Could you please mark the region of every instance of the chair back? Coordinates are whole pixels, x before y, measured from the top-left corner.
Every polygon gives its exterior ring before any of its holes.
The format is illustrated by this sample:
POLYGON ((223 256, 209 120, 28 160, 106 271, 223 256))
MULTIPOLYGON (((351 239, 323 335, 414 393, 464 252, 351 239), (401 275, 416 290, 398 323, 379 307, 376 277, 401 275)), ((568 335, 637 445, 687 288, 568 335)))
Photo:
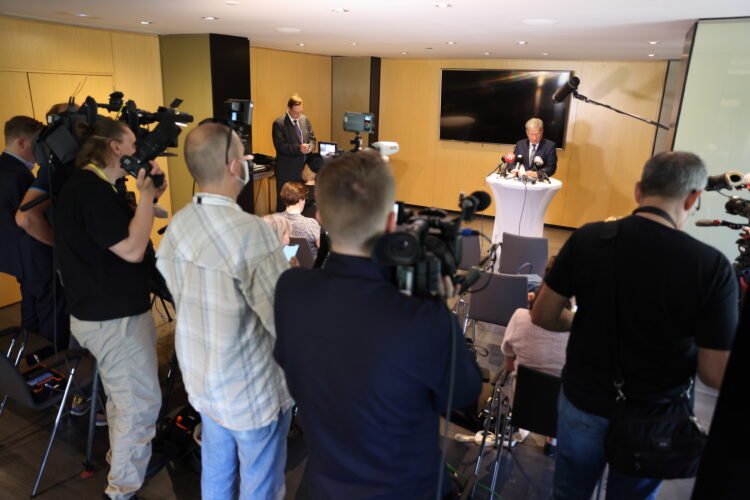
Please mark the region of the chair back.
POLYGON ((11 360, 9 360, 3 352, 0 356, 0 395, 6 394, 12 399, 26 407, 34 409, 37 405, 34 400, 31 392, 23 376, 16 368, 11 360))
POLYGON ((478 235, 472 235, 468 236, 463 236, 462 241, 461 260, 459 264, 458 269, 466 271, 470 270, 473 266, 477 266, 481 259, 481 255, 480 244, 478 235))
POLYGON ((548 259, 548 242, 547 238, 541 237, 536 237, 522 236, 510 233, 503 233, 503 241, 500 254, 499 269, 499 273, 518 274, 536 274, 543 277, 548 259))
POLYGON ((529 368, 521 364, 517 368, 514 399, 512 405, 512 421, 514 427, 519 427, 546 436, 555 437, 557 425, 557 405, 562 378, 529 368))
POLYGON ((474 286, 474 290, 479 290, 472 293, 469 305, 468 317, 474 320, 506 326, 517 308, 528 308, 528 281, 526 276, 484 272, 474 286))
POLYGON ((289 239, 291 245, 300 245, 296 256, 301 266, 305 268, 312 269, 315 261, 313 257, 312 251, 309 243, 307 239, 297 237, 293 237, 289 239))

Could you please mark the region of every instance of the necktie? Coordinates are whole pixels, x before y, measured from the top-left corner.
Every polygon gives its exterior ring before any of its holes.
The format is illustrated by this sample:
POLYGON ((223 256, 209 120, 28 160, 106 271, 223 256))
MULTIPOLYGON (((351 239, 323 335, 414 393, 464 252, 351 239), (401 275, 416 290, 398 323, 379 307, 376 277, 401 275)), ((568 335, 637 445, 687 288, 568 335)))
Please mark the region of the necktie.
POLYGON ((299 137, 300 143, 304 142, 303 141, 303 134, 298 122, 298 120, 294 120, 294 122, 295 128, 299 137))
POLYGON ((530 167, 534 165, 534 158, 537 146, 537 144, 532 144, 531 147, 530 155, 529 156, 528 163, 530 167))

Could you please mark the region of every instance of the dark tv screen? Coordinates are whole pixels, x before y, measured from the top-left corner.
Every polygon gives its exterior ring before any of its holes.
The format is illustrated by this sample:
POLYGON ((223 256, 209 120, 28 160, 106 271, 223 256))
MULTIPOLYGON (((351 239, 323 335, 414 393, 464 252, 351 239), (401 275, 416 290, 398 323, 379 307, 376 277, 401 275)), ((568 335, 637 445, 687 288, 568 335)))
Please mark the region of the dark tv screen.
POLYGON ((565 126, 569 99, 559 104, 553 103, 552 96, 558 88, 569 80, 571 71, 499 70, 453 70, 443 69, 442 77, 440 139, 487 143, 514 144, 519 140, 526 138, 524 124, 529 118, 538 117, 544 122, 544 137, 555 142, 559 149, 564 146, 565 126))

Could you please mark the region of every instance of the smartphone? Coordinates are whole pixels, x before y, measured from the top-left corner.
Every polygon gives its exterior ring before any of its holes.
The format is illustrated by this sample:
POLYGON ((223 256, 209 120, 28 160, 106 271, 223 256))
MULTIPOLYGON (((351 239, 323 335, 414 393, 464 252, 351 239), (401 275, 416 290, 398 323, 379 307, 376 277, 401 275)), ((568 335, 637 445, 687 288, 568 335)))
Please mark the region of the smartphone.
POLYGON ((283 247, 283 251, 286 259, 289 260, 293 257, 297 255, 296 254, 299 248, 299 245, 287 245, 283 247))

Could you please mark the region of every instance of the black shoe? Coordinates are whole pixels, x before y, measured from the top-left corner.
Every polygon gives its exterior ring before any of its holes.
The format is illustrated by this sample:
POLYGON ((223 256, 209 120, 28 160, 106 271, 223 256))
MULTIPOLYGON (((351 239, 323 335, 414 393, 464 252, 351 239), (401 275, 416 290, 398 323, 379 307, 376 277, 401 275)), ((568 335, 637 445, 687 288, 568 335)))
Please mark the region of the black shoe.
POLYGON ((545 442, 544 447, 544 454, 549 457, 554 457, 556 453, 556 446, 549 444, 551 443, 545 442))

